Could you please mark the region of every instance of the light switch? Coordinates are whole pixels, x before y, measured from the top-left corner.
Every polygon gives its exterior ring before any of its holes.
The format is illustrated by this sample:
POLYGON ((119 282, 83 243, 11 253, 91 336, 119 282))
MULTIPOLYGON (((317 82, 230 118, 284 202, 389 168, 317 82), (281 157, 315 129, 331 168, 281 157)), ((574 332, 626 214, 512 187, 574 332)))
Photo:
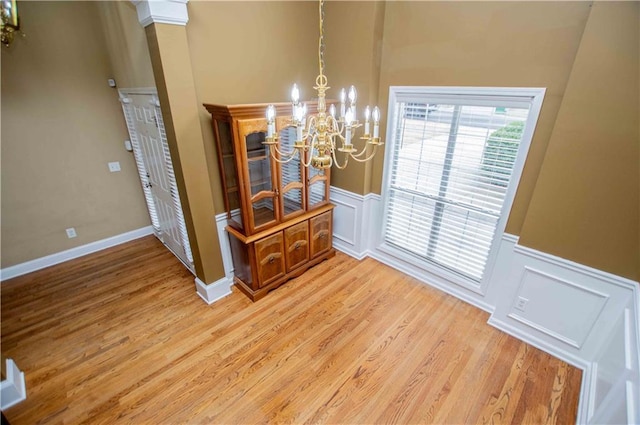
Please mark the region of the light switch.
POLYGON ((109 162, 108 165, 110 172, 117 172, 121 170, 120 165, 120 163, 116 161, 117 162, 109 162))

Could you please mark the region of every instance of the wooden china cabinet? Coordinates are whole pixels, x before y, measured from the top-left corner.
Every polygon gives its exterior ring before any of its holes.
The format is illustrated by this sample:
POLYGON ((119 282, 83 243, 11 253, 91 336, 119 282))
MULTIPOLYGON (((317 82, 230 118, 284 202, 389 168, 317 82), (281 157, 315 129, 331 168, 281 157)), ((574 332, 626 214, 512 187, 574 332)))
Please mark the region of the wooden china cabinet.
MULTIPOLYGON (((269 148, 262 144, 266 138, 267 126, 265 115, 267 104, 243 105, 222 105, 204 104, 212 117, 212 127, 217 146, 218 159, 227 216, 227 225, 233 261, 236 286, 254 301, 259 299, 291 278, 299 276, 310 267, 336 254, 332 246, 332 211, 334 207, 329 202, 330 171, 304 167, 298 156, 286 163, 280 163, 270 156, 269 148)), ((295 127, 289 126, 291 107, 289 103, 275 104, 281 151, 291 151, 295 138, 295 127)), ((315 104, 307 104, 311 113, 315 112, 315 104)))

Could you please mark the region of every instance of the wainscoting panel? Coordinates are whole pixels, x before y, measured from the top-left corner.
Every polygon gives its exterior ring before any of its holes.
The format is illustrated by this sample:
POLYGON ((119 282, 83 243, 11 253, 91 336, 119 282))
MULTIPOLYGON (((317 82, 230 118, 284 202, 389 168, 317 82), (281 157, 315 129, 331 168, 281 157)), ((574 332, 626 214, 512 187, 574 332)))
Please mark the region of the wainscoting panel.
POLYGON ((490 324, 555 356, 583 369, 583 381, 577 423, 638 423, 638 386, 640 382, 638 353, 639 329, 639 283, 515 244, 511 255, 508 278, 492 282, 494 311, 489 320, 490 324))
POLYGON ((333 215, 334 219, 333 224, 333 244, 335 248, 357 259, 362 259, 369 254, 369 246, 370 234, 375 227, 371 226, 371 212, 373 208, 369 205, 378 201, 380 195, 370 194, 364 196, 352 193, 336 187, 331 186, 330 191, 330 200, 335 206, 333 215))
POLYGON ((580 348, 600 315, 609 296, 576 282, 564 280, 527 266, 525 266, 521 276, 519 288, 510 310, 509 317, 570 345, 576 348, 580 348), (572 304, 572 309, 566 308, 568 302, 572 304))

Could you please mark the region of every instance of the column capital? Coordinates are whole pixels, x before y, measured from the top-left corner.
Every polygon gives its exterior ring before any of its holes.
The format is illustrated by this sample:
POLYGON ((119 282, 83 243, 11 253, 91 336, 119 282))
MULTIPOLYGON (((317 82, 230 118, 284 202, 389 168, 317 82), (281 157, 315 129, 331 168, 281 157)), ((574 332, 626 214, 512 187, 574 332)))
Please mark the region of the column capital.
POLYGON ((188 0, 130 0, 136 7, 139 22, 144 28, 153 23, 161 23, 186 26, 188 19, 187 4, 188 0))

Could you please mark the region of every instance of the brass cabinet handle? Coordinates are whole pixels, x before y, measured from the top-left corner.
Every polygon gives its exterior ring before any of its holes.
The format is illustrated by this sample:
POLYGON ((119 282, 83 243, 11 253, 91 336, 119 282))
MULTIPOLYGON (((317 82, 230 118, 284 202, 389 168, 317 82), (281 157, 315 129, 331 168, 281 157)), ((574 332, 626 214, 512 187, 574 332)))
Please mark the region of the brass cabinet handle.
POLYGON ((270 256, 269 260, 268 261, 269 263, 273 263, 275 259, 273 256, 270 256))

